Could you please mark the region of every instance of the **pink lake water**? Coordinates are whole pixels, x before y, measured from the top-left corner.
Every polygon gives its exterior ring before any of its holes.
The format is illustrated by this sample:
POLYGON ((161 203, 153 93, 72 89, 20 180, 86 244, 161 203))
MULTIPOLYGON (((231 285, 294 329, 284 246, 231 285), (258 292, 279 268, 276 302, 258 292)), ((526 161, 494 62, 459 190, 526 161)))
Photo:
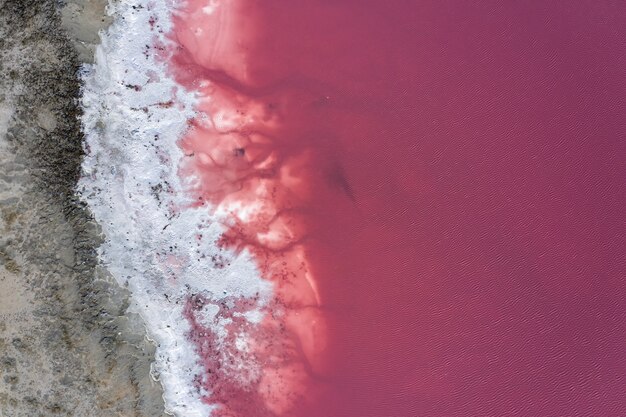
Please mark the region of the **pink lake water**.
MULTIPOLYGON (((626 416, 626 234, 624 224, 626 156, 626 4, 593 0, 573 3, 505 2, 301 0, 232 1, 213 7, 214 2, 192 0, 178 16, 171 37, 179 44, 170 63, 181 85, 204 94, 197 117, 180 143, 188 156, 180 175, 199 175, 201 184, 192 191, 202 206, 205 202, 257 208, 253 216, 233 215, 221 242, 222 246, 251 252, 263 277, 276 287, 262 326, 252 334, 250 356, 266 366, 262 378, 222 370, 212 357, 213 335, 195 317, 204 300, 190 296, 186 315, 206 372, 196 383, 213 393, 206 401, 218 404, 217 416, 243 417, 284 415, 297 417, 626 416)), ((232 301, 232 311, 247 311, 254 299, 232 301)), ((234 330, 247 325, 225 310, 234 330)))

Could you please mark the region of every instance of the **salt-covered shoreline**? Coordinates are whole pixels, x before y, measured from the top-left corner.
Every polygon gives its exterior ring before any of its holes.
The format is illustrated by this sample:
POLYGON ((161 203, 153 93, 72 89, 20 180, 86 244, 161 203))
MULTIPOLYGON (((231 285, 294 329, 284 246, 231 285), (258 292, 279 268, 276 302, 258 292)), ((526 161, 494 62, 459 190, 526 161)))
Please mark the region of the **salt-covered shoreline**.
MULTIPOLYGON (((195 346, 188 340, 189 324, 183 317, 186 300, 192 295, 199 294, 214 303, 215 308, 204 308, 203 313, 213 332, 219 335, 230 320, 216 317, 219 301, 228 297, 257 297, 260 306, 272 291, 270 285, 259 277, 254 264, 245 251, 237 257, 215 244, 224 228, 206 206, 194 207, 177 172, 180 159, 185 156, 177 143, 194 114, 195 96, 176 85, 169 75, 163 57, 171 24, 170 17, 176 1, 121 1, 114 6, 115 21, 103 37, 93 66, 86 67, 82 77, 84 83, 82 101, 86 156, 78 189, 104 231, 106 240, 99 250, 101 260, 119 283, 130 290, 132 301, 131 310, 144 317, 149 337, 158 345, 153 374, 163 384, 166 411, 183 416, 208 416, 213 408, 201 397, 207 394, 196 382, 202 372, 195 346), (218 267, 214 259, 220 259, 218 267)), ((247 318, 254 321, 254 314, 247 318)))
POLYGON ((77 100, 80 86, 76 73, 81 62, 89 61, 99 30, 107 25, 106 0, 71 0, 67 2, 40 0, 21 2, 0 0, 0 53, 2 70, 0 74, 0 416, 25 417, 44 415, 97 417, 134 416, 164 416, 160 385, 148 376, 155 348, 145 339, 141 318, 127 312, 128 292, 116 284, 108 273, 97 265, 95 248, 100 242, 99 229, 74 193, 83 153, 77 100))

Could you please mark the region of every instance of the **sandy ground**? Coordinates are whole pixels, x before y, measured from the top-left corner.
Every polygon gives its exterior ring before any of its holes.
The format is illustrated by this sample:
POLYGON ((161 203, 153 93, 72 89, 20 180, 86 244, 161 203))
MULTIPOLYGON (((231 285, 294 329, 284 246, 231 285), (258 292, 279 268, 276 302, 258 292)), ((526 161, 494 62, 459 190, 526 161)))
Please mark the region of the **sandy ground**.
POLYGON ((62 4, 53 0, 0 0, 0 417, 45 416, 163 416, 160 386, 149 375, 154 347, 145 339, 145 331, 139 318, 126 315, 128 296, 97 263, 94 249, 100 240, 99 228, 90 220, 90 214, 76 199, 73 191, 79 172, 82 153, 80 128, 75 100, 79 93, 76 72, 80 62, 90 62, 98 39, 97 33, 112 20, 104 14, 105 0, 71 0, 62 4))
POLYGON ((112 18, 105 13, 105 8, 108 4, 108 0, 68 0, 61 9, 61 24, 68 32, 70 40, 78 55, 78 59, 82 62, 93 62, 95 47, 99 42, 98 31, 105 29, 112 22, 112 18))

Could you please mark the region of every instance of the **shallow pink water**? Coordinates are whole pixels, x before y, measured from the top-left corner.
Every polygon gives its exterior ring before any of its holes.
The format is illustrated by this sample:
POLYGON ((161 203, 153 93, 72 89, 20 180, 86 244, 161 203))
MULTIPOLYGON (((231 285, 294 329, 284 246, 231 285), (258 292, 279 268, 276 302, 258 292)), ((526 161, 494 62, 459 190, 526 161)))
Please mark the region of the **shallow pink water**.
MULTIPOLYGON (((234 124, 208 127, 199 118, 181 144, 191 158, 181 169, 182 174, 201 173, 202 186, 194 191, 202 202, 263 203, 263 210, 252 219, 236 218, 221 244, 252 251, 265 278, 278 288, 261 331, 253 336, 253 356, 267 364, 264 378, 241 385, 239 376, 222 371, 203 380, 224 416, 373 417, 445 416, 626 416, 626 310, 624 194, 626 114, 626 5, 586 0, 575 3, 398 1, 234 1, 210 15, 200 11, 207 3, 194 0, 177 21, 173 37, 181 44, 172 61, 180 83, 213 97, 200 107, 215 122, 221 109, 240 116, 234 124), (271 230, 274 238, 258 238, 271 230)), ((210 337, 197 338, 208 371, 212 366, 210 337)), ((193 302, 187 314, 193 324, 193 302)), ((236 308, 246 310, 246 299, 236 308)))

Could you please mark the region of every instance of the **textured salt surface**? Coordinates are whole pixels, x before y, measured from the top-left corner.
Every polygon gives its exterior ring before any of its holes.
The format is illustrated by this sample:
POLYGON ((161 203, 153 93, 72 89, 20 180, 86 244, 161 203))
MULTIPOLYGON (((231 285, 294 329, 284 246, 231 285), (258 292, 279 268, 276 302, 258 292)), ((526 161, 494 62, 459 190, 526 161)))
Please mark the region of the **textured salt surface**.
POLYGON ((206 388, 197 383, 203 372, 196 346, 189 341, 190 324, 184 318, 190 295, 202 297, 204 307, 198 318, 220 338, 224 338, 232 318, 223 317, 217 312, 236 297, 256 298, 257 307, 253 306, 243 318, 252 327, 258 319, 257 311, 269 294, 270 286, 259 278, 255 267, 245 252, 236 255, 215 245, 223 229, 216 216, 204 207, 196 207, 178 177, 178 164, 184 153, 176 144, 194 114, 195 96, 177 86, 167 73, 165 64, 160 57, 165 49, 162 44, 167 42, 164 35, 170 31, 170 15, 174 2, 121 1, 112 10, 116 18, 97 49, 95 65, 87 69, 82 76, 85 84, 82 99, 86 154, 79 189, 107 238, 100 248, 100 258, 119 283, 128 289, 132 296, 131 309, 144 317, 149 335, 157 344, 154 374, 163 384, 166 409, 181 416, 206 416, 213 407, 201 398, 207 395, 206 388))

